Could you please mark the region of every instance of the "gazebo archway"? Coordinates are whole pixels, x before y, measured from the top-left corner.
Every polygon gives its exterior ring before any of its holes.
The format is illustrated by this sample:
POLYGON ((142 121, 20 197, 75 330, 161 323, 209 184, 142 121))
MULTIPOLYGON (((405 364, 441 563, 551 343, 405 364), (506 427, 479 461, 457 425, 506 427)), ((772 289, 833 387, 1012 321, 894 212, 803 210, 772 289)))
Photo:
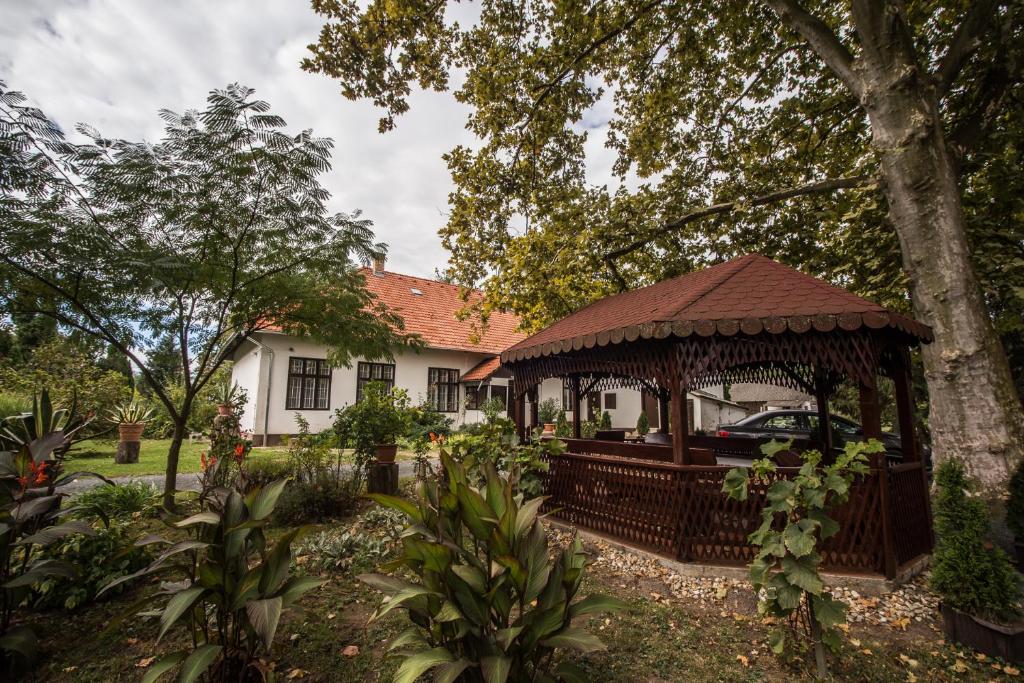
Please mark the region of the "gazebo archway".
MULTIPOLYGON (((680 491, 659 493, 682 504, 684 510, 660 509, 656 534, 676 533, 671 552, 693 560, 694 535, 685 528, 667 531, 676 512, 685 516, 699 513, 685 494, 699 491, 704 504, 715 498, 712 484, 727 468, 714 465, 702 448, 693 448, 686 427, 686 392, 725 382, 745 381, 782 384, 817 396, 821 444, 828 453, 832 443, 827 400, 843 377, 859 386, 862 429, 865 439, 881 437, 877 378, 883 374, 893 378, 903 449, 903 462, 893 466, 881 455, 872 464, 873 492, 858 499, 863 509, 852 523, 849 539, 840 539, 855 551, 833 553, 836 567, 896 575, 897 569, 932 547, 924 470, 919 443, 915 435, 910 380, 909 348, 932 340, 929 327, 764 257, 751 254, 698 272, 600 300, 504 351, 501 363, 514 374, 514 412, 518 425, 524 425, 523 395, 549 376, 570 381, 577 404, 588 388, 603 382, 645 389, 671 405, 672 444, 670 457, 653 447, 617 445, 612 449, 571 442, 567 462, 577 457, 616 457, 604 465, 622 470, 616 475, 621 486, 634 487, 650 473, 634 472, 635 480, 625 470, 646 467, 639 463, 653 459, 676 479, 690 482, 680 491), (895 528, 894 515, 912 528, 895 528), (872 518, 868 506, 877 508, 878 519, 872 518), (710 468, 701 476, 694 468, 710 468)), ((735 559, 738 533, 746 526, 748 513, 726 512, 727 504, 720 501, 711 507, 719 511, 698 541, 711 560, 735 559), (724 532, 729 550, 724 556, 712 547, 724 532), (723 531, 712 528, 719 523, 733 528, 723 531)), ((644 524, 631 515, 627 496, 616 512, 627 524, 644 524)), ((549 483, 552 491, 574 489, 556 473, 549 483)), ((579 438, 579 410, 574 411, 574 435, 579 438)), ((593 470, 599 463, 576 466, 577 471, 593 470)), ((610 499, 593 504, 616 507, 610 499)), ((588 517, 584 509, 578 507, 579 517, 588 517)), ((609 488, 607 479, 594 485, 609 488)))

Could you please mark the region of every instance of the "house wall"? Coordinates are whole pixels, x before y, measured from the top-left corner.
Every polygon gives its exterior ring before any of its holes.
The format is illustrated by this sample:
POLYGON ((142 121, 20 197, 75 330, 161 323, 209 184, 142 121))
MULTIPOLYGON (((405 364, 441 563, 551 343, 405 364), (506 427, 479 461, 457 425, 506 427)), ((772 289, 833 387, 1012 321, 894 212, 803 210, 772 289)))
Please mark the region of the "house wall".
MULTIPOLYGON (((248 393, 248 402, 243 413, 241 427, 258 435, 263 435, 265 416, 271 444, 281 435, 297 432, 296 415, 301 414, 309 423, 312 430, 317 431, 332 426, 335 410, 355 402, 358 359, 353 360, 351 367, 333 368, 328 410, 286 410, 289 357, 327 358, 326 348, 311 341, 274 333, 258 333, 256 337, 263 347, 250 343, 244 344, 236 354, 232 376, 248 393), (270 378, 269 413, 265 413, 267 406, 267 382, 270 378), (268 348, 273 352, 272 370, 269 354, 268 348)), ((427 399, 428 369, 432 367, 457 369, 462 375, 488 356, 478 353, 432 349, 424 349, 418 354, 411 352, 395 355, 395 386, 406 390, 414 404, 427 399)), ((465 411, 464 406, 465 391, 462 386, 459 397, 460 412, 445 414, 455 420, 455 426, 482 419, 481 411, 465 411)), ((504 379, 494 383, 505 383, 504 379)))
POLYGON ((695 429, 700 429, 713 436, 721 424, 730 424, 747 416, 747 412, 744 408, 725 403, 721 403, 707 398, 698 398, 699 404, 699 411, 695 408, 695 429), (699 421, 697 418, 699 413, 699 421))

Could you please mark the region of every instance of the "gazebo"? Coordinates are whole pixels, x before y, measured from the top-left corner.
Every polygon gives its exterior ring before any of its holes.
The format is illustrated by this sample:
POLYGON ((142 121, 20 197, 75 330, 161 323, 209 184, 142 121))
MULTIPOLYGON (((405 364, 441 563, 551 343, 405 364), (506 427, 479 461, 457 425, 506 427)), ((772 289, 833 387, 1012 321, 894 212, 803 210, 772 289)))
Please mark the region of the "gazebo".
MULTIPOLYGON (((877 574, 893 579, 911 570, 932 545, 926 474, 914 425, 908 349, 933 338, 929 327, 767 258, 752 254, 657 284, 601 299, 507 349, 500 361, 513 375, 514 418, 521 429, 525 426, 524 397, 546 378, 559 377, 571 385, 577 407, 582 396, 597 388, 628 387, 643 390, 659 399, 664 424, 672 424, 672 446, 581 440, 579 409, 573 412, 574 435, 565 454, 551 459, 547 482, 547 508, 572 523, 687 561, 717 564, 745 564, 754 556, 745 537, 758 526, 763 489, 741 504, 721 494, 722 479, 730 467, 718 464, 715 454, 750 448, 751 442, 687 435, 686 392, 726 383, 751 382, 785 385, 816 396, 819 415, 815 446, 827 454, 833 449, 827 400, 844 378, 858 385, 863 438, 881 437, 878 379, 882 374, 893 379, 903 457, 894 463, 881 454, 873 460, 870 473, 855 484, 848 502, 836 514, 843 531, 826 541, 825 566, 833 570, 877 574)), ((778 476, 790 476, 794 470, 782 467, 778 476)))

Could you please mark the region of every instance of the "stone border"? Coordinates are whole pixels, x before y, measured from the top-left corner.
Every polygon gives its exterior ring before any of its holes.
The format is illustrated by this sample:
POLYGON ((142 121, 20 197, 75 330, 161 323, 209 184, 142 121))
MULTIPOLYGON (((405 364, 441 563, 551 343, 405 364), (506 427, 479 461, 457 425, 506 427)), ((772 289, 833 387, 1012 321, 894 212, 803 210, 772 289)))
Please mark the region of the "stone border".
MULTIPOLYGON (((548 524, 566 532, 577 532, 583 540, 591 542, 602 542, 620 551, 658 562, 662 566, 682 576, 689 578, 722 578, 743 581, 749 581, 747 569, 742 567, 680 562, 626 543, 604 534, 583 528, 579 528, 545 514, 541 519, 548 524)), ((854 590, 863 595, 875 597, 890 593, 925 570, 930 563, 930 556, 924 556, 902 567, 895 580, 889 580, 879 576, 875 576, 821 572, 827 586, 854 590)))

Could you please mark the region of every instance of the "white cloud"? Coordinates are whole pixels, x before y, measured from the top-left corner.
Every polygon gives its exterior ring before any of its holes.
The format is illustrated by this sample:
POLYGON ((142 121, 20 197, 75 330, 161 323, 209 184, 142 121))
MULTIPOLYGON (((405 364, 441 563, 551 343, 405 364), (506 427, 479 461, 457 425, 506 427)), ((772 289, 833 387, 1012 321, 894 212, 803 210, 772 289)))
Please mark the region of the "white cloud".
POLYGON ((428 277, 448 259, 436 231, 443 224, 450 179, 441 155, 457 144, 473 142, 464 125, 467 111, 448 94, 416 92, 411 98, 411 111, 399 120, 398 129, 383 135, 377 133, 378 112, 369 102, 350 102, 341 96, 335 80, 301 71, 299 62, 318 34, 322 21, 305 2, 200 1, 71 0, 40 3, 0 0, 0 77, 13 89, 21 90, 68 131, 79 121, 94 125, 106 136, 154 140, 162 133, 157 109, 202 108, 207 91, 235 81, 251 86, 296 130, 307 128, 335 140, 334 169, 323 181, 333 196, 331 209, 348 212, 358 208, 374 222, 377 238, 390 244, 389 269, 428 277))

